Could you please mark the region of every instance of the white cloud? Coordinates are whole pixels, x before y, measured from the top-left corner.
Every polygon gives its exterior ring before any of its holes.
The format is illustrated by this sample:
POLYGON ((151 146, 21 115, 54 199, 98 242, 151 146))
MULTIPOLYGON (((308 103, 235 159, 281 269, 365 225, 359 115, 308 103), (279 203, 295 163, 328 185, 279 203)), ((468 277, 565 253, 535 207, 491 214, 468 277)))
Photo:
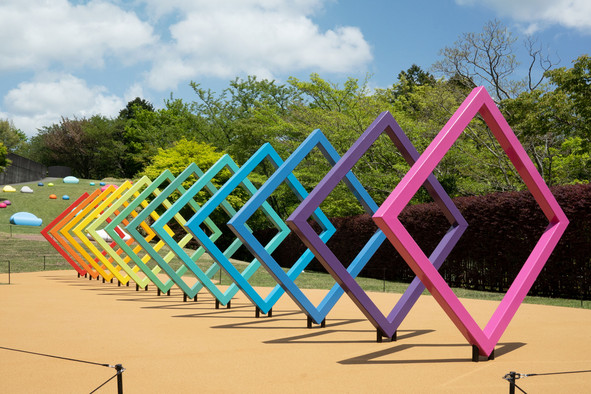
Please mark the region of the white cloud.
POLYGON ((178 11, 183 18, 169 27, 172 39, 167 47, 163 48, 147 78, 149 85, 158 90, 174 88, 178 82, 198 76, 228 78, 241 74, 254 74, 267 77, 283 73, 292 73, 308 69, 317 72, 345 73, 363 71, 372 58, 371 49, 358 27, 345 26, 323 31, 309 18, 324 2, 317 0, 303 0, 291 2, 286 0, 256 0, 218 2, 198 1, 189 2, 178 0, 165 6, 161 4, 158 13, 178 11))
POLYGON ((458 5, 483 5, 493 10, 502 16, 510 17, 517 21, 529 24, 525 31, 531 33, 553 24, 558 24, 568 28, 576 29, 584 33, 591 34, 591 1, 587 0, 521 0, 517 1, 513 0, 455 0, 458 5))
POLYGON ((126 104, 122 99, 114 95, 109 94, 106 88, 102 86, 88 86, 86 81, 71 75, 62 75, 56 76, 46 75, 40 80, 20 83, 17 88, 10 90, 4 98, 4 111, 0 113, 0 118, 7 118, 12 120, 17 127, 30 136, 36 134, 38 128, 58 122, 63 117, 87 117, 97 114, 101 114, 105 116, 116 116, 126 104))
POLYGON ((42 0, 7 0, 0 3, 0 70, 20 70, 24 69, 43 70, 54 64, 58 64, 65 68, 76 66, 103 66, 105 58, 113 56, 123 63, 131 63, 146 56, 147 48, 158 40, 154 35, 152 26, 142 21, 133 12, 127 12, 116 6, 105 1, 98 0, 79 5, 74 5, 65 0, 46 1, 42 0))
POLYGON ((321 29, 313 18, 330 0, 137 0, 128 3, 117 0, 70 1, 66 0, 0 0, 0 71, 8 75, 34 75, 25 82, 11 82, 12 90, 4 94, 0 118, 9 118, 28 135, 35 134, 37 128, 58 122, 61 116, 90 116, 96 114, 115 116, 128 100, 156 91, 173 90, 192 79, 213 77, 227 79, 247 74, 269 79, 301 72, 338 73, 363 73, 372 59, 371 49, 359 28, 352 26, 337 26, 331 29, 321 29), (109 82, 93 83, 92 71, 102 67, 101 76, 108 75, 113 67, 133 77, 128 83, 121 74, 112 76, 109 82), (102 84, 118 84, 117 91, 124 91, 123 98, 112 94, 102 84), (160 36, 155 33, 155 29, 169 29, 160 36), (72 76, 84 75, 87 81, 72 76))

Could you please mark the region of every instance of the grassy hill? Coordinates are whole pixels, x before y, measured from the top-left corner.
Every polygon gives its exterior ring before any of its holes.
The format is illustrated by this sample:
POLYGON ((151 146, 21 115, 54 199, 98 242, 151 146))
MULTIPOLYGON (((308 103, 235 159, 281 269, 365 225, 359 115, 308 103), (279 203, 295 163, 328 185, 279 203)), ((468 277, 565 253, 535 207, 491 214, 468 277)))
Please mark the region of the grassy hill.
MULTIPOLYGON (((11 201, 11 205, 6 208, 0 209, 0 233, 37 233, 68 207, 74 201, 85 192, 91 192, 97 188, 100 188, 99 184, 100 180, 82 180, 77 184, 65 184, 61 178, 58 178, 45 182, 44 186, 38 186, 38 182, 33 182, 11 185, 18 191, 14 192, 2 192, 4 185, 0 187, 0 202, 7 200, 11 201), (10 217, 17 212, 30 212, 43 220, 42 226, 38 227, 10 225, 10 217), (21 193, 20 191, 23 186, 29 186, 33 191, 33 193, 21 193), (50 194, 56 194, 57 200, 49 199, 50 194), (68 195, 71 200, 62 200, 63 195, 68 195), (50 181, 55 186, 47 186, 50 181), (95 187, 90 185, 91 181, 95 183, 95 187)), ((120 185, 123 181, 110 179, 104 181, 108 184, 120 185)))

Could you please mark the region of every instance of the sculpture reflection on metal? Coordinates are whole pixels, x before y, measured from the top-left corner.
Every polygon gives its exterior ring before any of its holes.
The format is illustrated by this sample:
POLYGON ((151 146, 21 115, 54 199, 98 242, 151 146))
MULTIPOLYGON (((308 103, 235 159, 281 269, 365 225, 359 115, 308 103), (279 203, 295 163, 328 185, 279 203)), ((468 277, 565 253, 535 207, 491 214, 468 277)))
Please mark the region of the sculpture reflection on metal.
MULTIPOLYGON (((287 220, 288 226, 296 232, 327 270, 344 289, 378 331, 378 340, 381 341, 382 336, 395 338, 396 331, 425 288, 417 277, 415 278, 402 297, 386 317, 375 304, 354 278, 366 264, 386 238, 379 229, 366 244, 347 269, 325 243, 318 236, 308 222, 311 212, 319 206, 382 134, 385 132, 411 166, 420 155, 389 112, 384 112, 371 124, 350 149, 292 214, 287 220)), ((429 258, 431 264, 438 269, 458 241, 467 226, 466 222, 447 194, 434 176, 430 175, 426 180, 425 187, 444 213, 450 223, 451 227, 439 243, 429 258)), ((366 194, 355 194, 368 213, 373 214, 378 208, 370 196, 366 194)))
POLYGON ((459 330, 473 347, 473 359, 477 360, 478 354, 490 357, 493 353, 495 347, 550 255, 568 225, 568 220, 529 157, 484 87, 477 87, 470 94, 373 216, 374 220, 415 273, 422 281, 459 330), (481 329, 398 219, 399 214, 419 189, 477 113, 480 114, 509 158, 548 220, 549 224, 484 329, 481 329))

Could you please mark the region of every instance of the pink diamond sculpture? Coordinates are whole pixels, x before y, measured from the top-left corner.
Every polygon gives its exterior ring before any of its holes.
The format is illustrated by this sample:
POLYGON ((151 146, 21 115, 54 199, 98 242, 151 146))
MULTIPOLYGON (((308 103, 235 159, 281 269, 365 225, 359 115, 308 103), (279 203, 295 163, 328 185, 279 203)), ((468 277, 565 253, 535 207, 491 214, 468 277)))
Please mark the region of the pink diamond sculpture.
POLYGON ((484 87, 477 87, 470 94, 436 137, 373 216, 374 220, 467 340, 473 347, 473 360, 478 362, 478 355, 493 358, 495 347, 568 225, 568 220, 529 157, 484 87), (481 115, 549 221, 548 225, 483 331, 478 325, 399 220, 398 216, 477 113, 481 115))

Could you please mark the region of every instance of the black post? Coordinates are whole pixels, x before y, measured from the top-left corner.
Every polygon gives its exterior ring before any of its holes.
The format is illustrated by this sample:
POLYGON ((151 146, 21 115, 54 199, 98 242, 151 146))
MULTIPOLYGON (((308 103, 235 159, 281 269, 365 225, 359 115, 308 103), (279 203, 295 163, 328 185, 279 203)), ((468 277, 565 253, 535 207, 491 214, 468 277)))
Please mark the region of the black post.
POLYGON ((472 345, 472 361, 475 362, 479 362, 479 349, 476 345, 472 345))
POLYGON ((44 260, 43 267, 44 272, 46 269, 46 257, 44 254, 43 259, 44 260))
POLYGON ((8 284, 11 284, 11 267, 10 260, 8 260, 8 284))
POLYGON ((511 394, 515 394, 515 389, 516 385, 515 384, 516 372, 512 371, 509 373, 510 377, 508 380, 510 385, 509 388, 510 389, 509 392, 511 394))
POLYGON ((116 364, 115 366, 117 373, 117 380, 118 394, 123 394, 123 385, 122 378, 123 368, 121 364, 116 364))

